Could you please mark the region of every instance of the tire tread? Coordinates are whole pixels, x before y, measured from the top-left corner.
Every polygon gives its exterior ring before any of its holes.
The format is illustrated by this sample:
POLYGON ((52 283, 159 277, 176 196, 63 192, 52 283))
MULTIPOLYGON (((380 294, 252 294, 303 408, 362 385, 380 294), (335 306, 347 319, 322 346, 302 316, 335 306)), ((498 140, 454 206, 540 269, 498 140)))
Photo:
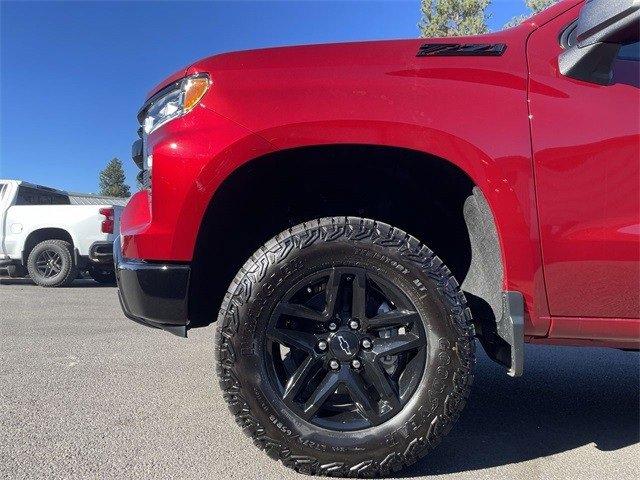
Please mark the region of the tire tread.
POLYGON ((216 367, 221 388, 229 409, 246 435, 253 439, 254 444, 267 453, 272 459, 279 460, 286 466, 300 473, 323 476, 364 478, 390 474, 413 464, 437 445, 459 417, 469 395, 473 377, 472 369, 475 362, 475 348, 471 314, 458 282, 443 262, 425 245, 404 231, 381 222, 359 217, 328 217, 299 224, 280 233, 260 247, 246 262, 232 281, 224 298, 218 316, 215 345, 216 367), (237 355, 230 339, 237 333, 239 322, 238 307, 243 305, 250 299, 254 284, 263 278, 270 264, 276 264, 284 260, 294 248, 304 249, 319 242, 332 242, 343 238, 358 242, 367 241, 384 246, 396 248, 405 259, 421 267, 436 284, 452 313, 452 322, 458 335, 457 344, 460 348, 459 357, 465 361, 454 375, 455 390, 445 398, 445 413, 434 418, 425 436, 416 438, 402 451, 394 451, 382 459, 370 459, 351 466, 342 462, 323 463, 313 456, 294 455, 286 445, 268 436, 257 418, 252 415, 248 402, 243 398, 241 384, 233 370, 237 355))
POLYGON ((32 281, 38 285, 44 287, 64 287, 68 286, 76 279, 78 272, 77 266, 75 264, 72 253, 72 246, 68 241, 57 239, 51 239, 42 241, 35 245, 29 254, 27 262, 27 270, 32 281), (42 280, 35 269, 35 250, 42 245, 53 245, 61 248, 64 258, 63 260, 68 263, 69 268, 65 276, 59 281, 53 284, 42 283, 42 280))

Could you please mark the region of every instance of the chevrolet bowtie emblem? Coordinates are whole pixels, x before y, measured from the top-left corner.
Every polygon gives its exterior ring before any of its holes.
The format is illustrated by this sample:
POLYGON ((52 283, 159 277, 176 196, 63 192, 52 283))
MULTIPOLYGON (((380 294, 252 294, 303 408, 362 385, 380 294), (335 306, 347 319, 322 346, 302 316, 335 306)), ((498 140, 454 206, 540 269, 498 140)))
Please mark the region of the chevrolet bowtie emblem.
POLYGON ((340 348, 348 355, 352 355, 350 348, 348 343, 342 336, 338 335, 338 339, 340 348))

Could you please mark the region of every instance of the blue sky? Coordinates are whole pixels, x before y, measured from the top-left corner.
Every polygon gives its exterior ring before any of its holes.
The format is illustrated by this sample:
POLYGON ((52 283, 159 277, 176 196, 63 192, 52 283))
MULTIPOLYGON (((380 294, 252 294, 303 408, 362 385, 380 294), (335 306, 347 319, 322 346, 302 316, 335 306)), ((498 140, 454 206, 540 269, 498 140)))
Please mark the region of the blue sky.
MULTIPOLYGON (((73 191, 96 192, 98 173, 114 155, 123 160, 130 185, 134 186, 136 170, 130 159, 130 146, 136 135, 135 115, 147 91, 169 74, 199 58, 226 51, 292 44, 394 38, 414 38, 418 37, 419 0, 236 1, 201 2, 0 2, 0 178, 17 178, 73 191)), ((511 17, 525 12, 524 0, 492 0, 490 26, 491 30, 499 30, 511 17)))

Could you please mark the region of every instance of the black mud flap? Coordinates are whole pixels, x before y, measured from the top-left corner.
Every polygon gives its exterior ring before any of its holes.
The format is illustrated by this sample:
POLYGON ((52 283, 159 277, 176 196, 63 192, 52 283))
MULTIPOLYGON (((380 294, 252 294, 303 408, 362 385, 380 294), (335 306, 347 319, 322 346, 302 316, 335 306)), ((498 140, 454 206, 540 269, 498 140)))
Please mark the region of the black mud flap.
POLYGON ((521 376, 523 372, 524 354, 524 303, 523 296, 520 292, 512 291, 507 291, 503 293, 502 317, 497 321, 497 333, 510 347, 510 364, 508 367, 508 375, 514 377, 521 376))

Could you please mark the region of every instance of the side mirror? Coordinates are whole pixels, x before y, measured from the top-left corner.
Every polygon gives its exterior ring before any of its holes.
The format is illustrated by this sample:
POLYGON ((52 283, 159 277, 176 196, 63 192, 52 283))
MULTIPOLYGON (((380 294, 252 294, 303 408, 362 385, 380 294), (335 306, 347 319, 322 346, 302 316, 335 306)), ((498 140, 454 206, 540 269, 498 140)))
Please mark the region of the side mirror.
POLYGON ((597 84, 607 85, 611 82, 612 72, 612 66, 621 45, 628 42, 637 41, 640 28, 640 0, 586 0, 575 27, 574 44, 569 46, 559 57, 559 67, 562 74, 569 77, 597 84))

